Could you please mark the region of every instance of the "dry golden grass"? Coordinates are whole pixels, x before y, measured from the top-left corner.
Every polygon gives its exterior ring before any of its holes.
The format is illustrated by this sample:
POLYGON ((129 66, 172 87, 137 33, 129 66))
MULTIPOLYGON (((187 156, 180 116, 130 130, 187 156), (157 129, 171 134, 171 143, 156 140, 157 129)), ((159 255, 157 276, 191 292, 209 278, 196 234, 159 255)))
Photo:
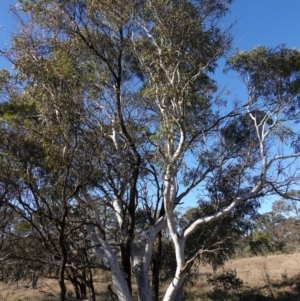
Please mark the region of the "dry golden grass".
MULTIPOLYGON (((271 296, 270 299, 261 299, 264 300, 300 300, 289 298, 282 299, 278 297, 290 293, 294 293, 298 290, 298 286, 300 282, 300 253, 298 254, 276 255, 271 255, 264 257, 255 257, 231 260, 225 264, 224 270, 231 269, 236 271, 236 276, 244 281, 244 289, 254 291, 260 294, 260 296, 271 296)), ((29 282, 21 282, 12 284, 0 282, 0 301, 55 301, 59 300, 59 288, 56 280, 50 279, 39 279, 38 285, 38 289, 31 289, 29 282)), ((206 280, 206 275, 213 272, 210 266, 201 266, 194 286, 188 288, 188 295, 185 300, 204 300, 220 300, 218 299, 210 299, 206 296, 211 290, 206 280)), ((110 282, 107 274, 102 272, 95 276, 95 288, 97 296, 97 301, 107 301, 109 298, 107 287, 110 282)), ((70 300, 74 298, 72 286, 67 282, 67 295, 70 300)), ((236 300, 262 300, 258 298, 253 299, 244 297, 244 299, 233 299, 236 300)), ((134 287, 135 292, 137 287, 134 287)))
MULTIPOLYGON (((53 279, 45 278, 40 278, 36 289, 32 289, 30 285, 30 281, 21 281, 12 283, 8 283, 0 282, 0 301, 59 301, 59 286, 57 280, 53 279)), ((97 297, 97 300, 102 301, 108 301, 108 292, 107 287, 110 282, 108 275, 101 272, 94 277, 94 284, 97 297)), ((74 294, 72 284, 66 281, 67 292, 67 296, 68 300, 74 300, 74 294)))
MULTIPOLYGON (((295 277, 300 274, 300 253, 295 254, 290 254, 272 255, 238 259, 227 261, 223 269, 231 269, 236 271, 237 277, 241 278, 246 286, 253 287, 259 286, 260 287, 265 284, 268 279, 265 278, 269 276, 269 280, 274 281, 280 281, 295 277)), ((204 266, 199 269, 200 274, 205 273, 212 273, 212 268, 208 266, 204 266)))
POLYGON ((57 281, 52 279, 40 279, 38 285, 37 289, 32 289, 29 283, 25 281, 21 281, 12 283, 6 283, 0 282, 0 301, 38 301, 42 300, 47 301, 57 300, 57 296, 59 292, 58 287, 57 281))
MULTIPOLYGON (((235 292, 241 296, 241 292, 245 293, 243 298, 234 298, 231 300, 300 300, 300 293, 299 289, 300 279, 300 253, 296 254, 290 254, 274 255, 237 259, 228 261, 223 268, 218 270, 217 273, 221 273, 225 270, 231 270, 236 272, 236 276, 242 280, 243 280, 243 287, 241 291, 235 292), (251 296, 249 297, 249 292, 251 292, 251 296)), ((214 272, 210 266, 201 266, 196 281, 196 285, 189 290, 189 295, 198 296, 196 299, 192 298, 186 300, 213 300, 203 297, 213 291, 207 283, 206 274, 214 272)), ((212 299, 216 301, 220 299, 212 299)))

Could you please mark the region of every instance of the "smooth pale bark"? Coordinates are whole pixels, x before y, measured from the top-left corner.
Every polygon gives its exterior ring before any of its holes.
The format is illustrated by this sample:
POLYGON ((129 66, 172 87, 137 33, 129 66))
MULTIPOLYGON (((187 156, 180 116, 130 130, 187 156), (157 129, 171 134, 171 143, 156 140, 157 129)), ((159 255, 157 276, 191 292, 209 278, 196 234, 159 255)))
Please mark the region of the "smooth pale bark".
POLYGON ((139 301, 153 301, 152 295, 152 291, 150 285, 150 281, 148 273, 148 269, 146 265, 143 261, 143 259, 140 259, 140 262, 134 262, 134 270, 138 288, 138 293, 139 301))
POLYGON ((209 216, 205 216, 198 219, 189 226, 185 231, 183 235, 183 236, 185 240, 190 236, 203 224, 210 223, 210 222, 215 221, 228 214, 240 203, 249 199, 257 197, 257 196, 263 188, 263 182, 261 179, 254 188, 248 193, 237 197, 232 201, 230 205, 223 209, 209 216))
POLYGON ((184 266, 185 262, 184 248, 185 240, 180 238, 178 234, 175 222, 174 211, 174 206, 176 195, 176 188, 175 177, 172 171, 172 166, 167 167, 167 172, 165 176, 164 202, 167 219, 167 223, 170 234, 171 235, 175 250, 176 262, 177 265, 175 275, 166 292, 163 301, 174 301, 177 294, 179 290, 183 284, 185 276, 185 272, 181 270, 184 266))
MULTIPOLYGON (((150 285, 150 281, 148 272, 149 266, 149 258, 152 253, 150 249, 147 253, 146 250, 146 245, 140 248, 134 247, 132 249, 132 255, 134 271, 138 288, 138 291, 139 301, 153 301, 152 297, 152 293, 150 285)), ((150 238, 149 236, 148 241, 150 238)))
POLYGON ((164 296, 163 301, 174 301, 176 298, 176 301, 180 300, 178 298, 178 296, 181 294, 178 294, 180 290, 183 286, 184 281, 185 277, 185 273, 181 273, 180 269, 176 269, 175 277, 174 277, 167 290, 164 296))
POLYGON ((96 229, 92 226, 88 226, 87 228, 91 241, 94 242, 94 251, 98 257, 102 260, 106 267, 110 268, 112 282, 119 300, 120 301, 133 301, 133 299, 126 282, 121 269, 117 258, 110 246, 108 242, 101 237, 101 234, 96 233, 96 229))
POLYGON ((135 275, 138 287, 139 301, 153 301, 152 290, 150 285, 149 272, 149 267, 152 257, 154 242, 158 233, 166 226, 166 218, 161 218, 157 221, 156 225, 151 227, 148 233, 147 241, 144 246, 140 247, 133 247, 132 250, 133 268, 134 266, 135 275))
POLYGON ((169 301, 180 300, 180 290, 182 287, 184 282, 186 271, 186 266, 184 250, 186 239, 193 233, 203 224, 211 222, 217 220, 223 216, 228 214, 241 202, 253 197, 257 196, 261 190, 263 186, 262 181, 258 181, 257 185, 247 194, 238 197, 226 208, 212 215, 201 218, 197 220, 189 227, 185 231, 181 236, 177 232, 173 211, 174 209, 174 201, 176 193, 176 187, 174 179, 175 178, 171 171, 171 167, 170 166, 165 178, 164 201, 167 220, 168 228, 173 241, 175 250, 176 262, 177 266, 175 275, 172 281, 168 287, 164 297, 163 301, 169 301))
POLYGON ((132 297, 129 290, 126 282, 122 274, 122 271, 119 269, 112 273, 112 282, 116 291, 119 301, 133 301, 132 297))
POLYGON ((176 237, 178 238, 172 241, 174 241, 175 251, 177 266, 174 278, 173 279, 168 287, 163 299, 163 301, 174 301, 180 290, 183 285, 185 277, 185 271, 181 269, 184 267, 185 262, 184 249, 184 245, 185 241, 183 239, 179 239, 179 237, 176 237))

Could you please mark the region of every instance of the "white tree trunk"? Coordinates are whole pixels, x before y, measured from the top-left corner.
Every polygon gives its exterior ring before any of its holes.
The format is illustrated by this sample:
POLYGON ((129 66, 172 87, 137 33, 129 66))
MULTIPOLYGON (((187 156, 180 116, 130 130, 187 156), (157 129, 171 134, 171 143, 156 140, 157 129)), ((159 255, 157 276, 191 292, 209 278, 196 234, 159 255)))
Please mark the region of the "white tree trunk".
POLYGON ((115 293, 117 294, 119 301, 133 301, 132 297, 127 284, 124 277, 117 258, 110 246, 108 242, 101 237, 101 234, 96 233, 96 229, 92 226, 88 226, 87 228, 91 241, 95 243, 94 247, 94 251, 96 254, 111 271, 111 277, 113 285, 115 289, 115 293))
POLYGON ((145 264, 142 260, 140 263, 134 265, 135 276, 136 278, 138 289, 138 293, 139 301, 153 301, 152 295, 152 291, 150 286, 150 282, 148 273, 148 269, 146 268, 145 264))
POLYGON ((153 246, 156 236, 166 225, 166 219, 161 218, 161 219, 157 221, 156 225, 150 228, 148 235, 147 241, 144 246, 139 248, 135 247, 132 248, 132 253, 133 263, 138 289, 139 301, 153 301, 152 290, 150 285, 149 272, 149 267, 151 260, 153 250, 153 246))
POLYGON ((123 275, 122 271, 120 269, 112 273, 112 282, 116 291, 117 296, 119 301, 133 301, 131 294, 130 294, 128 286, 123 275))
POLYGON ((178 293, 182 287, 185 277, 186 272, 181 270, 184 266, 185 262, 184 250, 185 240, 181 239, 177 237, 178 238, 173 239, 175 250, 176 260, 177 266, 174 278, 168 287, 164 297, 163 301, 174 301, 178 293))
POLYGON ((181 273, 179 268, 178 270, 177 268, 175 275, 175 276, 169 286, 164 296, 163 301, 174 301, 176 297, 178 292, 181 288, 183 284, 185 277, 185 273, 181 273))
POLYGON ((182 286, 185 278, 185 271, 181 271, 185 263, 184 247, 185 243, 185 239, 181 238, 177 232, 174 214, 174 206, 176 195, 176 188, 175 177, 172 166, 170 164, 165 175, 164 200, 164 204, 166 213, 168 229, 173 241, 175 250, 176 262, 176 266, 177 264, 175 275, 166 292, 163 301, 174 301, 176 296, 178 292, 182 286))
MULTIPOLYGON (((153 301, 152 296, 152 291, 150 286, 150 282, 148 273, 149 263, 149 259, 151 256, 152 252, 145 252, 147 244, 146 245, 139 248, 135 247, 132 248, 132 254, 134 271, 137 283, 138 291, 139 301, 153 301)), ((148 243, 150 239, 150 237, 149 236, 148 239, 148 243)))

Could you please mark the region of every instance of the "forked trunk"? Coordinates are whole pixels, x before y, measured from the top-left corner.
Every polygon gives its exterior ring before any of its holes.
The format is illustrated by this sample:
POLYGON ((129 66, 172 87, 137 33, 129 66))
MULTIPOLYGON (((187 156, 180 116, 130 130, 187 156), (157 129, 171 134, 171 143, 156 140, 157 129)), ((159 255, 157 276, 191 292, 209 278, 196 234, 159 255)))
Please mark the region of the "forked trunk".
POLYGON ((148 274, 148 272, 145 267, 143 262, 141 260, 141 262, 135 265, 134 269, 137 283, 138 289, 138 291, 139 301, 153 301, 152 295, 152 291, 150 286, 150 282, 148 274))
POLYGON ((117 257, 111 248, 108 242, 101 237, 101 234, 96 234, 95 228, 92 226, 87 226, 87 230, 89 234, 91 240, 94 244, 94 251, 97 255, 110 270, 111 274, 111 278, 115 291, 115 292, 118 297, 119 301, 134 301, 128 287, 127 282, 126 282, 122 271, 119 264, 117 257))

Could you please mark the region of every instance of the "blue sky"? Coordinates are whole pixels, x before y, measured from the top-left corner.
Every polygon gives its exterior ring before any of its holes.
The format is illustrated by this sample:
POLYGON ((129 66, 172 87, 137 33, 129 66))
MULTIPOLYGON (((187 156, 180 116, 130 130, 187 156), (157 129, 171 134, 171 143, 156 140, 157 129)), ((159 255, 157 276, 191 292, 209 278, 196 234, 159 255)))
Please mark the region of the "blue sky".
MULTIPOLYGON (((11 34, 16 31, 17 27, 17 22, 16 20, 9 11, 9 7, 17 3, 17 1, 15 0, 1 0, 0 9, 0 48, 2 49, 8 45, 9 45, 9 42, 11 34)), ((10 66, 6 61, 1 58, 0 59, 0 68, 6 68, 10 66)))
POLYGON ((234 47, 245 50, 248 50, 256 46, 265 45, 270 47, 274 47, 279 44, 284 43, 289 47, 293 47, 300 48, 300 0, 236 0, 232 6, 232 11, 229 18, 238 21, 235 27, 235 36, 234 47))
MULTIPOLYGON (((287 47, 294 47, 300 50, 300 0, 235 0, 231 6, 231 13, 226 17, 226 21, 223 26, 227 26, 233 22, 237 22, 233 28, 232 32, 234 37, 233 46, 233 50, 237 49, 244 50, 250 50, 255 47, 260 46, 275 47, 281 44, 286 44, 287 47)), ((241 84, 236 77, 228 76, 222 74, 223 65, 216 73, 215 78, 222 85, 228 85, 232 94, 241 94, 241 84)), ((222 61, 219 63, 222 65, 222 61)))
MULTIPOLYGON (((225 18, 224 27, 237 20, 237 23, 233 29, 234 38, 233 49, 249 50, 254 47, 259 46, 263 46, 274 47, 280 44, 285 44, 289 47, 294 47, 300 50, 300 0, 235 0, 231 7, 231 13, 225 18)), ((0 48, 6 47, 9 43, 9 36, 17 29, 17 22, 9 13, 9 6, 17 3, 17 0, 1 0, 0 9, 0 48)), ((217 71, 215 75, 216 80, 222 85, 227 85, 232 93, 238 96, 241 91, 241 84, 236 77, 231 75, 225 76, 222 72, 222 67, 217 71)), ((8 68, 9 64, 0 58, 0 68, 8 68)), ((262 207, 262 211, 268 211, 272 207, 270 202, 262 207)))
MULTIPOLYGON (((280 44, 285 44, 289 47, 300 49, 300 0, 236 0, 231 7, 231 13, 227 18, 228 22, 233 21, 238 21, 233 30, 234 40, 233 49, 249 50, 255 47, 260 46, 275 47, 280 44)), ((243 90, 240 82, 237 77, 232 75, 226 76, 222 75, 222 71, 220 69, 216 74, 216 78, 218 82, 228 86, 232 94, 241 97, 243 90)), ((266 212, 271 210, 272 203, 271 200, 266 200, 262 206, 260 212, 266 212)))

